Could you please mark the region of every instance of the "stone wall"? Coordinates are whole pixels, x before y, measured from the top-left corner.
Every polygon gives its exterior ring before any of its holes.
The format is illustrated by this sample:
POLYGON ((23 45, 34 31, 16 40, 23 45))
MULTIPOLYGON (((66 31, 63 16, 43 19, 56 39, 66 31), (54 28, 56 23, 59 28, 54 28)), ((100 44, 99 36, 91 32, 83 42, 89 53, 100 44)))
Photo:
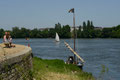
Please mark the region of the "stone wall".
POLYGON ((23 50, 17 53, 12 54, 8 56, 5 56, 5 59, 0 62, 0 80, 32 80, 32 54, 31 56, 32 52, 32 49, 31 48, 26 46, 27 47, 23 50))

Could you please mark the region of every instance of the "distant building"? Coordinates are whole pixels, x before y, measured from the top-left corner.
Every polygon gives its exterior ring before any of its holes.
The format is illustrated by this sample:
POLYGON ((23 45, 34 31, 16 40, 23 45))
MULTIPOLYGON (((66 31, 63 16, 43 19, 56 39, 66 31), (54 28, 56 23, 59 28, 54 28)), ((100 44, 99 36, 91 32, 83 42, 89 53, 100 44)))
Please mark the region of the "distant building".
MULTIPOLYGON (((40 31, 43 31, 47 29, 49 31, 51 29, 55 29, 53 28, 40 28, 40 31)), ((94 30, 102 30, 104 28, 100 27, 94 27, 94 30)), ((70 27, 70 29, 71 33, 74 29, 74 27, 72 27, 70 27)), ((76 28, 75 26, 76 30, 79 30, 79 26, 76 26, 76 28)), ((83 31, 83 27, 81 27, 81 31, 83 31)))
POLYGON ((40 31, 43 31, 47 28, 40 28, 40 31))
MULTIPOLYGON (((78 30, 79 30, 79 26, 76 26, 75 29, 78 30)), ((74 27, 69 28, 71 29, 71 33, 74 29, 74 27)), ((83 27, 81 27, 81 31, 83 31, 83 27)))
POLYGON ((102 30, 104 28, 100 27, 94 27, 94 30, 102 30))
POLYGON ((48 30, 49 31, 51 29, 55 29, 53 28, 40 28, 40 31, 48 30))
MULTIPOLYGON (((102 30, 104 28, 100 27, 94 27, 94 30, 102 30)), ((71 33, 74 29, 74 27, 71 27, 71 33)), ((75 30, 79 30, 79 26, 75 27, 77 29, 75 30)), ((83 27, 81 27, 81 31, 83 31, 83 27)))

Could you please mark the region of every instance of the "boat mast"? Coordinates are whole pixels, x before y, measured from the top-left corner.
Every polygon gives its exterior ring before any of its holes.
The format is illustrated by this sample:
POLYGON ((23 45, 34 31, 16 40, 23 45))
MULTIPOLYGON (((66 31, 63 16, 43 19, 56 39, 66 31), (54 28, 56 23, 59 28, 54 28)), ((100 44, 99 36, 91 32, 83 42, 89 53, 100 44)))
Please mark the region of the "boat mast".
MULTIPOLYGON (((74 40, 74 52, 76 50, 75 45, 76 43, 75 38, 76 40, 76 36, 75 32, 76 34, 75 23, 75 13, 74 8, 73 8, 69 10, 69 14, 70 12, 73 13, 73 25, 74 31, 73 29, 74 34, 73 32, 74 36, 73 34, 74 40)), ((74 63, 76 63, 76 57, 74 53, 74 63)))
MULTIPOLYGON (((76 34, 75 21, 75 11, 73 11, 73 21, 74 33, 74 51, 76 51, 76 44, 75 46, 76 42, 76 34)), ((76 57, 74 53, 74 62, 76 62, 76 57)))

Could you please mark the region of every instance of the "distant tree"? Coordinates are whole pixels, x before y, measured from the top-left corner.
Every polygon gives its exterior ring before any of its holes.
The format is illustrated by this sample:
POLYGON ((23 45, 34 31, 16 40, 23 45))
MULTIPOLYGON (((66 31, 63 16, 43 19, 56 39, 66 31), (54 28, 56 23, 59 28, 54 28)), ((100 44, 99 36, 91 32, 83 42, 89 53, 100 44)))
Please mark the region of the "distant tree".
POLYGON ((94 29, 94 26, 92 20, 91 23, 90 28, 93 29, 94 29))
POLYGON ((69 25, 65 25, 64 27, 63 25, 62 32, 62 36, 60 37, 65 38, 71 38, 70 26, 69 25))
POLYGON ((58 21, 58 24, 55 24, 55 30, 57 30, 61 29, 61 25, 58 21))
POLYGON ((78 30, 76 30, 77 32, 77 38, 81 38, 81 36, 82 30, 81 32, 82 26, 80 25, 78 30))
POLYGON ((21 38, 22 37, 21 34, 22 34, 19 28, 20 27, 13 27, 12 30, 11 34, 13 38, 21 38))
POLYGON ((49 33, 48 29, 46 29, 41 32, 42 36, 42 38, 48 38, 49 37, 49 33))
MULTIPOLYGON (((54 25, 56 26, 55 27, 50 29, 46 29, 42 31, 39 29, 35 28, 31 30, 29 29, 27 29, 23 27, 21 29, 18 27, 13 27, 12 30, 8 30, 0 29, 0 38, 2 38, 4 34, 5 31, 9 31, 11 34, 12 38, 24 38, 28 37, 33 38, 54 38, 55 36, 56 31, 59 35, 61 39, 62 38, 70 38, 75 36, 71 35, 75 32, 71 32, 70 26, 68 25, 61 26, 61 25, 62 24, 58 23, 54 25)), ((85 21, 84 21, 82 26, 81 27, 80 25, 78 30, 76 30, 77 36, 79 38, 120 38, 120 25, 109 28, 108 27, 104 28, 101 30, 95 30, 94 27, 93 22, 88 20, 87 22, 87 26, 86 23, 85 21), (83 31, 80 30, 83 28, 83 31)))
POLYGON ((94 30, 94 38, 101 38, 102 36, 102 31, 100 30, 94 30))
POLYGON ((62 36, 62 28, 60 23, 56 24, 55 25, 55 32, 57 32, 61 38, 62 36))
POLYGON ((55 36, 56 31, 54 30, 56 29, 52 28, 49 30, 49 34, 51 38, 54 38, 55 36))
POLYGON ((30 31, 30 37, 33 38, 37 38, 38 36, 37 35, 39 34, 39 30, 36 28, 34 28, 34 29, 30 31))
POLYGON ((87 29, 90 29, 91 25, 90 21, 88 19, 87 24, 87 29))
POLYGON ((83 28, 82 37, 84 38, 88 38, 89 33, 88 32, 88 23, 86 26, 86 22, 83 22, 83 28))
POLYGON ((23 27, 22 27, 20 32, 21 34, 21 38, 31 37, 30 36, 30 30, 23 27))
POLYGON ((3 38, 4 34, 4 29, 0 29, 0 38, 3 38))
POLYGON ((38 38, 42 38, 42 31, 39 30, 41 29, 37 29, 37 33, 36 37, 38 38))
POLYGON ((87 27, 85 20, 83 23, 83 30, 86 31, 87 27))
POLYGON ((95 37, 95 33, 94 29, 93 22, 88 20, 87 22, 87 26, 85 21, 84 20, 83 25, 84 26, 80 26, 78 31, 77 32, 78 37, 81 38, 94 38, 95 37), (79 30, 82 28, 80 27, 83 27, 83 31, 79 30))
POLYGON ((112 27, 112 31, 111 36, 113 38, 120 38, 120 25, 119 25, 115 27, 112 27))
POLYGON ((105 38, 111 38, 112 32, 112 28, 103 28, 102 33, 102 37, 105 38))
POLYGON ((80 24, 79 29, 80 32, 82 28, 82 27, 80 24))

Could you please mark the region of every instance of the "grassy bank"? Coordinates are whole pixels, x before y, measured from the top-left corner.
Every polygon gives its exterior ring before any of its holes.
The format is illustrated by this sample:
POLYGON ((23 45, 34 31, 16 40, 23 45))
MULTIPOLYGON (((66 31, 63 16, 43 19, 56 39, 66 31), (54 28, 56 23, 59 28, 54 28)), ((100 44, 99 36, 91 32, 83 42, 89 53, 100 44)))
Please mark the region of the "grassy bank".
POLYGON ((69 64, 65 64, 63 60, 53 59, 55 60, 49 60, 37 58, 35 58, 37 57, 33 58, 33 77, 37 80, 94 80, 94 78, 91 73, 84 72, 78 68, 78 67, 71 64, 67 65, 69 64))

